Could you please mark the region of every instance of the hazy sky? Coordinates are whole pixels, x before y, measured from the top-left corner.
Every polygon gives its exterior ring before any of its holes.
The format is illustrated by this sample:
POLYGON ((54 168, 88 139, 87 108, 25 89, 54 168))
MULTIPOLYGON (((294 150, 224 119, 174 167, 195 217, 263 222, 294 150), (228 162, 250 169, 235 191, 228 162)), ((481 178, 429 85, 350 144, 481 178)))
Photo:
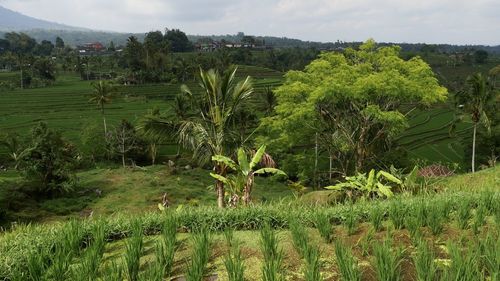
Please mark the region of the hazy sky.
POLYGON ((153 30, 162 30, 166 27, 180 29, 189 34, 233 34, 239 31, 254 35, 266 35, 281 36, 318 41, 358 41, 373 38, 378 41, 472 44, 500 44, 500 0, 311 0, 207 0, 203 1, 189 0, 0 0, 0 5, 37 18, 88 28, 126 32, 145 32, 153 30))

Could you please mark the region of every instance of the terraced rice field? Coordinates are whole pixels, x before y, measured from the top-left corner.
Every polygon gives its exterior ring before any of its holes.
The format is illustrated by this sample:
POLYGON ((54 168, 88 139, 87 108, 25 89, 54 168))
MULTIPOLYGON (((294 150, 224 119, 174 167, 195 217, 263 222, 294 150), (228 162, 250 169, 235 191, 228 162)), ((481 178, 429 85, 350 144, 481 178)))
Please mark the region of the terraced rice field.
MULTIPOLYGON (((88 122, 101 120, 101 116, 96 106, 88 102, 88 96, 92 90, 90 81, 81 81, 77 75, 61 75, 53 86, 45 88, 5 91, 0 91, 0 133, 15 132, 22 134, 28 133, 30 128, 40 121, 46 121, 50 127, 55 128, 63 132, 68 139, 78 144, 82 126, 88 122)), ((118 95, 111 104, 107 105, 105 111, 108 122, 112 126, 124 118, 135 123, 151 109, 156 107, 165 110, 169 108, 169 103, 180 91, 180 84, 155 84, 153 85, 127 86, 120 86, 118 95)), ((274 87, 281 83, 282 73, 268 69, 256 67, 241 66, 237 75, 243 77, 247 75, 253 76, 256 92, 262 91, 266 87, 274 87)), ((197 85, 196 81, 191 80, 186 82, 189 87, 196 89, 197 85)), ((3 77, 10 76, 6 73, 1 73, 3 77)))
POLYGON ((452 109, 444 106, 443 107, 417 112, 411 115, 409 120, 410 126, 397 140, 397 144, 404 148, 412 159, 419 159, 430 162, 456 163, 463 164, 463 148, 460 139, 468 136, 471 132, 471 124, 463 122, 458 123, 454 134, 449 133, 455 117, 452 109))

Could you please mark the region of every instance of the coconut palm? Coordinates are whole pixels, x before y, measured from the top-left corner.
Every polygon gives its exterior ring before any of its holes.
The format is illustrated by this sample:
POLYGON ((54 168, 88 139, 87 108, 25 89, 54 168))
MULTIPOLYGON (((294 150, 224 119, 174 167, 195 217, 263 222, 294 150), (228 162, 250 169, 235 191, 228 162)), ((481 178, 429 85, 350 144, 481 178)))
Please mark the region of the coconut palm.
POLYGON ((488 78, 481 73, 477 73, 467 78, 465 89, 457 94, 457 100, 461 106, 463 106, 464 111, 470 114, 473 125, 472 161, 472 172, 475 172, 475 161, 476 143, 477 125, 481 122, 489 129, 489 120, 485 110, 488 104, 493 101, 495 95, 494 90, 488 78))
POLYGON ((112 101, 112 95, 116 92, 116 88, 108 82, 104 81, 100 81, 92 85, 93 89, 92 95, 89 101, 96 104, 100 109, 103 119, 104 128, 105 136, 107 135, 107 127, 105 115, 104 106, 112 101))
MULTIPOLYGON (((180 144, 193 152, 193 157, 202 165, 210 162, 212 157, 216 155, 225 155, 229 151, 233 151, 242 144, 234 120, 237 115, 253 92, 252 80, 248 77, 240 82, 236 82, 236 67, 221 75, 217 70, 200 71, 199 81, 202 95, 193 93, 187 86, 183 85, 181 89, 191 101, 193 107, 193 115, 187 117, 183 120, 167 120, 163 118, 156 118, 146 117, 142 125, 143 129, 147 132, 155 134, 175 134, 180 144)), ((225 190, 223 181, 217 180, 215 184, 217 195, 218 206, 222 208, 225 204, 224 200, 225 190)), ((224 163, 214 162, 213 170, 215 174, 226 176, 228 168, 224 163)))

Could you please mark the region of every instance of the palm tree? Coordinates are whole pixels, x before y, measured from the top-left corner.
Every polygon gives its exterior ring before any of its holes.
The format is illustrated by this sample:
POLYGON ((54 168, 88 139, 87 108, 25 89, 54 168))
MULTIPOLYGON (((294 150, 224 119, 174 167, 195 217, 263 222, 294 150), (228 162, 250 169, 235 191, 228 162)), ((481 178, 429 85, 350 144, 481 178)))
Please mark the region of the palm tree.
MULTIPOLYGON (((221 75, 218 71, 212 70, 205 71, 200 68, 200 86, 202 90, 201 95, 193 93, 187 86, 183 85, 182 89, 193 105, 195 114, 182 120, 171 121, 158 118, 147 117, 142 124, 144 131, 155 134, 171 134, 175 132, 180 144, 193 151, 193 157, 201 164, 208 164, 214 155, 226 155, 226 151, 233 151, 242 145, 233 120, 244 104, 249 98, 253 92, 252 80, 248 77, 240 82, 236 82, 236 67, 221 75)), ((224 200, 225 190, 223 181, 216 180, 217 203, 220 208, 225 206, 224 200)), ((228 168, 224 163, 214 162, 213 170, 216 175, 226 176, 228 168)))
POLYGON ((104 109, 104 106, 112 101, 112 95, 116 92, 116 88, 108 82, 104 81, 100 81, 92 85, 93 89, 92 95, 89 101, 96 104, 100 109, 103 119, 104 128, 105 136, 107 136, 107 127, 104 109))
POLYGON ((457 99, 460 105, 466 112, 470 114, 473 125, 472 162, 472 172, 475 173, 475 163, 476 141, 477 127, 480 122, 484 123, 488 129, 489 127, 489 120, 485 110, 486 106, 491 102, 494 97, 494 90, 491 86, 489 79, 479 72, 467 78, 465 89, 457 94, 457 99))

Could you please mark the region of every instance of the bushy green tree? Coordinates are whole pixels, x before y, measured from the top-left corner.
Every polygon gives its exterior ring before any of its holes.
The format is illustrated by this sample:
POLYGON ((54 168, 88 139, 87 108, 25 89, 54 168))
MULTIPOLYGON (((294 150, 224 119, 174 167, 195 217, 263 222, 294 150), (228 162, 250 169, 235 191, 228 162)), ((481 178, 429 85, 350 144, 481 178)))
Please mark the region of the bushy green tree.
POLYGON ((336 152, 331 157, 347 167, 345 173, 352 169, 362 171, 375 156, 385 152, 390 146, 391 140, 408 126, 403 105, 407 108, 427 105, 446 100, 447 90, 439 84, 430 66, 417 56, 407 61, 400 58, 400 48, 396 46, 378 47, 373 40, 369 40, 357 50, 348 48, 343 52, 328 52, 322 54, 302 71, 289 71, 285 76, 285 83, 274 91, 277 98, 276 115, 263 119, 261 129, 263 135, 261 141, 270 145, 274 151, 281 150, 282 153, 299 153, 305 149, 309 158, 323 151, 336 152), (316 154, 310 150, 315 147, 316 154))
POLYGON ((52 195, 56 193, 69 190, 70 183, 74 178, 74 171, 76 167, 78 154, 74 146, 70 143, 63 139, 60 133, 49 129, 46 123, 41 122, 32 129, 31 136, 31 141, 21 154, 19 158, 19 167, 25 174, 28 179, 39 183, 38 192, 52 195))

